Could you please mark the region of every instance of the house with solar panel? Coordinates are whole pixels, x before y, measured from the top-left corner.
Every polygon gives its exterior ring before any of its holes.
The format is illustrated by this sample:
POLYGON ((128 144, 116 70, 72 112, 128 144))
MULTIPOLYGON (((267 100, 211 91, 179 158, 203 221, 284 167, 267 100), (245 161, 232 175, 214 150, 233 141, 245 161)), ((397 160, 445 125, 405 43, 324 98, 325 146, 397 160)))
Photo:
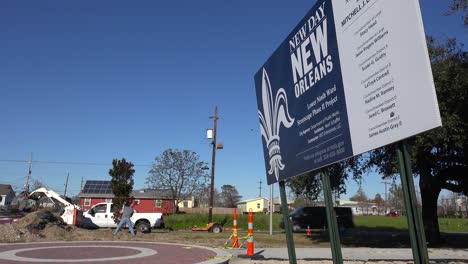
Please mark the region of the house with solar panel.
MULTIPOLYGON (((144 189, 140 190, 133 190, 130 195, 137 203, 134 207, 135 210, 143 213, 158 212, 165 214, 172 214, 173 210, 171 194, 168 190, 163 190, 144 189)), ((112 202, 113 194, 111 185, 111 181, 107 181, 87 180, 81 192, 77 196, 80 201, 80 205, 83 209, 85 211, 89 209, 98 203, 103 202, 112 202)), ((180 203, 178 207, 193 207, 193 200, 189 199, 180 203)))

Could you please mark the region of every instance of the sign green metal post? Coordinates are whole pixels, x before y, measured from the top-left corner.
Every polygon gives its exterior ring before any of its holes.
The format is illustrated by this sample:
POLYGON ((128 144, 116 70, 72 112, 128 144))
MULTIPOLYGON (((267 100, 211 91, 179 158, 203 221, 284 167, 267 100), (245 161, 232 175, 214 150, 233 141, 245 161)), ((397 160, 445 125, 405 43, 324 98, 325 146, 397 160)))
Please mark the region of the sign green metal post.
POLYGON ((287 243, 289 259, 289 263, 292 264, 297 264, 296 260, 295 247, 292 233, 292 229, 289 217, 287 198, 286 197, 285 182, 280 180, 279 185, 281 201, 281 209, 283 216, 285 231, 287 243))
POLYGON ((429 259, 427 249, 421 213, 417 210, 417 203, 413 178, 410 158, 406 146, 401 140, 398 144, 397 151, 402 185, 403 189, 406 211, 407 209, 407 214, 408 224, 414 260, 415 264, 425 264, 429 263, 429 259))
POLYGON ((341 247, 339 234, 338 229, 336 214, 334 210, 333 201, 329 176, 325 169, 321 171, 323 189, 326 208, 328 228, 330 240, 332 255, 333 259, 333 263, 338 264, 342 264, 343 262, 341 247))

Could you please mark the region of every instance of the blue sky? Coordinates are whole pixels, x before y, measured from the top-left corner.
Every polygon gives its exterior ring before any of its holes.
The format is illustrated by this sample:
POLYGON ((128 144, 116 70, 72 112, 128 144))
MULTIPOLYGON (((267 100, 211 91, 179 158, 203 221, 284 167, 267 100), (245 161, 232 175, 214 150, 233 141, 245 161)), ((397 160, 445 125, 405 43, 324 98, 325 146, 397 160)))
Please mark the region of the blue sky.
MULTIPOLYGON (((217 153, 215 186, 219 189, 224 184, 234 184, 245 199, 259 196, 259 181, 263 180, 262 195, 268 194, 258 120, 253 76, 289 32, 312 6, 314 1, 297 0, 293 3, 285 1, 186 1, 1 1, 0 6, 0 119, 2 123, 0 131, 0 183, 10 184, 21 190, 25 180, 28 164, 22 161, 33 158, 32 177, 42 181, 50 188, 63 193, 66 174, 70 174, 68 193, 75 194, 79 192, 81 180, 109 180, 108 171, 113 158, 124 158, 136 164, 135 188, 143 188, 152 161, 166 149, 188 149, 197 152, 204 161, 211 162, 211 146, 205 136, 205 130, 213 125, 211 118, 216 104, 219 108, 218 139, 226 146, 217 153)), ((421 5, 426 32, 439 38, 456 37, 461 43, 466 43, 467 33, 460 14, 445 16, 450 0, 422 0, 421 5)), ((370 197, 385 192, 379 175, 370 175, 364 178, 365 191, 370 197)), ((347 198, 355 193, 356 185, 349 181, 347 198)))

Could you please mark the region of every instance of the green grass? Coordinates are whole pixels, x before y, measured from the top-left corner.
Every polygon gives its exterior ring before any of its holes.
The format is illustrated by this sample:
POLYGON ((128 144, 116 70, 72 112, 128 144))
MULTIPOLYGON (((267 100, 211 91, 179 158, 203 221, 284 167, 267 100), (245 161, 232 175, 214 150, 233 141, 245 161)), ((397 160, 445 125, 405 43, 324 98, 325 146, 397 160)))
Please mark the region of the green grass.
MULTIPOLYGON (((189 229, 193 226, 202 227, 206 226, 208 222, 208 214, 178 214, 176 215, 169 215, 164 217, 164 221, 166 226, 174 229, 189 229)), ((254 222, 254 230, 269 230, 269 222, 270 216, 262 214, 253 214, 254 222)), ((213 217, 213 222, 222 224, 225 228, 232 228, 233 220, 233 215, 218 215, 216 213, 213 217)), ((239 229, 247 230, 248 220, 248 215, 238 215, 237 223, 239 229)), ((273 214, 273 229, 277 231, 281 230, 279 226, 280 220, 282 216, 279 214, 273 214)))
MULTIPOLYGON (((397 217, 375 216, 354 216, 354 222, 357 229, 380 230, 406 230, 408 229, 406 217, 402 216, 397 217)), ((208 218, 208 214, 180 214, 174 215, 165 216, 164 220, 167 227, 172 228, 176 230, 181 229, 189 229, 193 226, 203 227, 206 226, 208 218)), ((450 218, 439 218, 439 226, 441 232, 468 232, 468 219, 450 218)), ((262 214, 254 214, 254 230, 269 230, 269 222, 270 216, 262 214)), ((232 228, 233 215, 215 215, 213 217, 214 222, 219 223, 228 228, 232 228)), ((248 215, 238 215, 238 227, 243 230, 247 230, 248 219, 248 215)), ((282 215, 278 214, 273 214, 273 230, 277 231, 281 231, 279 225, 282 215)))
POLYGON ((404 230, 408 229, 407 221, 406 217, 398 217, 376 216, 354 216, 355 227, 359 229, 377 229, 381 230, 396 229, 404 230))
MULTIPOLYGON (((389 230, 393 229, 404 230, 408 230, 407 219, 405 216, 394 217, 378 216, 355 216, 354 221, 356 228, 361 229, 368 229, 389 230)), ((441 232, 468 232, 468 219, 452 218, 439 218, 439 227, 441 232)))
POLYGON ((454 218, 439 218, 439 225, 441 232, 468 232, 468 219, 454 218))

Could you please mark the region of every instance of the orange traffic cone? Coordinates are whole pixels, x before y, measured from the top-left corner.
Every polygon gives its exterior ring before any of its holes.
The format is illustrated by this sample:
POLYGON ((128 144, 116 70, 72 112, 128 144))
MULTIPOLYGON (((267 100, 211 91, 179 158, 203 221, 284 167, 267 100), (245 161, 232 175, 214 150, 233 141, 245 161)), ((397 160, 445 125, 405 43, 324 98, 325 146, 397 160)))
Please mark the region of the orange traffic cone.
POLYGON ((248 231, 247 250, 247 256, 253 256, 254 254, 254 250, 253 231, 253 216, 252 209, 249 209, 248 224, 248 231))
POLYGON ((238 238, 237 229, 238 229, 237 224, 237 214, 236 209, 234 209, 233 224, 233 234, 232 239, 233 237, 233 243, 232 247, 235 248, 239 248, 238 238))
POLYGON ((306 234, 308 237, 311 236, 311 231, 309 226, 308 225, 306 234))

